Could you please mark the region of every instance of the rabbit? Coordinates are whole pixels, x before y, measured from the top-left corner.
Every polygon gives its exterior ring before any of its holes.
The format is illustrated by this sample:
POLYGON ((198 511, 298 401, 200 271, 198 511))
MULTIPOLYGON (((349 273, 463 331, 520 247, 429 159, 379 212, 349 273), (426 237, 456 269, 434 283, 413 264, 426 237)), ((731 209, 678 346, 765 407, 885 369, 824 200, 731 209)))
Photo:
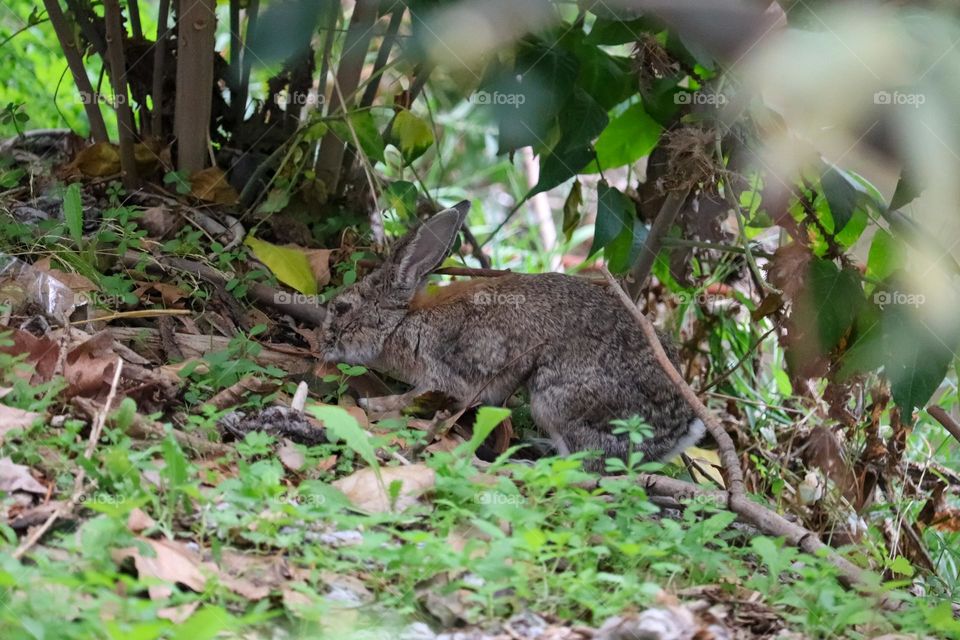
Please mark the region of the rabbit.
MULTIPOLYGON (((471 401, 500 406, 522 385, 528 389, 532 419, 549 437, 560 456, 574 451, 600 450, 608 457, 626 458, 631 448, 627 434, 614 434, 610 421, 640 415, 654 431, 639 447, 646 460, 669 460, 703 437, 704 426, 661 369, 636 322, 610 290, 578 277, 560 274, 516 274, 454 282, 429 294, 424 290, 428 276, 449 255, 470 207, 466 200, 435 215, 400 240, 389 258, 373 272, 328 301, 321 337, 324 360, 366 366, 388 374, 413 386, 409 393, 360 401, 375 412, 403 408, 415 397, 429 391, 441 392, 463 406, 471 401)), ((603 471, 603 459, 586 459, 587 470, 603 471)), ((676 350, 665 341, 668 354, 676 362, 676 350)))

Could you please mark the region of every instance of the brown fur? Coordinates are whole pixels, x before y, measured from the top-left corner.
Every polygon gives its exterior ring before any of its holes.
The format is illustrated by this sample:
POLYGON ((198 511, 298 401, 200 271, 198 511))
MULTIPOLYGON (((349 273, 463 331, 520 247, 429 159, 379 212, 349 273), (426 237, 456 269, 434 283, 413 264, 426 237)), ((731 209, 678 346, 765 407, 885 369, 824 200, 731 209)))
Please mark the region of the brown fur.
MULTIPOLYGON (((410 394, 394 400, 368 399, 374 407, 390 407, 420 393, 437 390, 465 404, 480 393, 479 402, 499 406, 521 385, 529 390, 533 421, 551 437, 559 452, 600 449, 608 456, 626 457, 631 447, 626 435, 613 435, 610 421, 640 415, 652 428, 654 434, 639 447, 647 459, 661 459, 697 439, 703 430, 689 407, 661 370, 635 321, 610 291, 575 277, 558 274, 514 275, 455 283, 426 295, 421 290, 429 273, 447 256, 467 209, 446 210, 403 239, 394 254, 380 269, 334 298, 328 306, 325 339, 326 359, 377 367, 414 386, 410 394)), ((602 461, 590 461, 588 467, 600 470, 602 461)))

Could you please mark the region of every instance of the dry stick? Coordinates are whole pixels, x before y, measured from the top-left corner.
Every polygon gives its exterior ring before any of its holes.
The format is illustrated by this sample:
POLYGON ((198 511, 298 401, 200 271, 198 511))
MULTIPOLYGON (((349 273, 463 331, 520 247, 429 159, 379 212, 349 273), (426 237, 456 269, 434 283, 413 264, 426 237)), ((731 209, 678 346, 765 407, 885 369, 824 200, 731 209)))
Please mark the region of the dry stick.
POLYGON ((158 139, 162 140, 163 94, 163 78, 165 62, 167 38, 167 25, 169 17, 170 0, 160 0, 158 12, 158 22, 156 38, 154 49, 152 89, 153 106, 151 127, 152 135, 158 139))
POLYGON ((960 425, 941 407, 936 405, 932 405, 927 408, 927 412, 933 417, 960 443, 960 425))
MULTIPOLYGON (((74 507, 84 493, 83 485, 86 478, 86 471, 81 466, 75 479, 73 492, 70 499, 53 511, 45 522, 31 534, 27 538, 13 553, 12 557, 18 560, 35 545, 61 515, 74 507)), ((87 446, 83 455, 86 460, 90 460, 102 433, 110 407, 115 397, 123 365, 123 360, 118 358, 111 386, 106 401, 102 410, 97 416, 92 426, 87 446)))
POLYGON ((62 48, 75 83, 83 101, 83 106, 90 125, 91 136, 95 142, 105 142, 109 140, 104 121, 96 96, 86 72, 81 54, 72 29, 68 24, 57 0, 44 0, 48 15, 62 48))
MULTIPOLYGON (((810 554, 816 554, 825 549, 827 558, 839 571, 841 580, 848 588, 863 582, 863 570, 838 554, 820 540, 817 534, 789 521, 766 507, 750 500, 745 493, 743 475, 732 440, 721 425, 682 378, 666 354, 651 323, 633 303, 606 268, 602 270, 610 286, 633 316, 641 328, 656 359, 667 376, 705 425, 718 444, 728 487, 727 492, 713 492, 706 494, 698 487, 693 495, 709 495, 723 500, 729 510, 737 514, 769 535, 783 537, 791 544, 810 554)), ((696 485, 657 476, 647 476, 648 490, 666 487, 661 495, 671 495, 677 491, 692 491, 696 485)))
POLYGON ((628 285, 631 300, 637 301, 642 291, 643 286, 653 266, 662 244, 664 238, 676 219, 691 190, 690 186, 676 191, 670 191, 662 204, 645 241, 640 255, 630 273, 631 281, 628 285))
POLYGON ((107 52, 109 60, 110 74, 117 116, 121 166, 121 178, 124 187, 129 190, 136 189, 139 183, 135 162, 134 147, 134 123, 127 92, 125 56, 123 46, 123 32, 121 11, 118 0, 104 0, 104 5, 107 39, 107 52))
POLYGON ((726 476, 732 503, 733 496, 743 496, 745 492, 742 472, 733 442, 723 427, 699 399, 693 390, 688 386, 670 360, 662 346, 651 323, 636 306, 631 299, 605 267, 601 267, 602 273, 610 286, 633 316, 643 332, 656 359, 670 380, 704 424, 719 446, 721 460, 726 476))

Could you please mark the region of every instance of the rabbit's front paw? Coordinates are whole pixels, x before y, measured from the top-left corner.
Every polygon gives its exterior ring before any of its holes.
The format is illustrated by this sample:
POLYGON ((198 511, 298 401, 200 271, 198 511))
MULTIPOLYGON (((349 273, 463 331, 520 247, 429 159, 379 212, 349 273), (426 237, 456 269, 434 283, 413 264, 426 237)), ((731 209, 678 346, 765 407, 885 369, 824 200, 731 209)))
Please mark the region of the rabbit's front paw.
POLYGON ((415 396, 408 394, 400 394, 396 395, 368 398, 362 398, 358 400, 358 404, 363 408, 374 413, 384 413, 392 411, 399 411, 405 408, 412 401, 415 396))

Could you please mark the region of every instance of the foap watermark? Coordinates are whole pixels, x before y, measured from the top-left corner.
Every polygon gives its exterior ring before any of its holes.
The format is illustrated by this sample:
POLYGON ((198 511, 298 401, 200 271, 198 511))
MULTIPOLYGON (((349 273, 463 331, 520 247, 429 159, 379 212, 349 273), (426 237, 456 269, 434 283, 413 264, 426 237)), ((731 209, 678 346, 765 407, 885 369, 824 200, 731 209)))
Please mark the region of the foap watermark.
POLYGON ((493 291, 478 291, 473 296, 473 303, 480 306, 493 305, 505 305, 518 307, 526 302, 525 295, 512 293, 504 293, 493 291))
POLYGON ((299 107, 308 107, 315 108, 323 105, 325 101, 325 96, 312 92, 307 93, 297 93, 292 95, 285 93, 279 93, 274 95, 273 102, 279 107, 285 110, 290 106, 299 107))
POLYGON ((727 104, 727 98, 724 94, 707 91, 678 91, 674 96, 674 102, 678 105, 701 105, 719 107, 727 104))
POLYGON ((322 303, 321 295, 313 295, 303 294, 299 292, 291 292, 281 291, 274 294, 273 298, 275 304, 312 304, 317 305, 322 303))
POLYGON ((79 91, 80 104, 105 104, 114 108, 126 102, 126 96, 122 95, 104 95, 98 92, 93 92, 79 91))
POLYGON ((479 504, 488 505, 501 505, 522 506, 527 502, 524 496, 516 494, 508 494, 496 491, 486 491, 478 494, 475 499, 479 504))
MULTIPOLYGON (((74 298, 75 304, 80 305, 86 304, 94 306, 106 307, 110 308, 119 307, 130 302, 125 296, 109 294, 98 291, 82 291, 76 292, 74 298)), ((136 297, 131 299, 135 301, 136 297)))
POLYGON ((703 306, 720 303, 729 302, 731 297, 719 294, 704 292, 690 293, 682 292, 677 295, 677 299, 680 304, 689 304, 691 303, 703 306))
POLYGON ((925 304, 926 300, 924 294, 916 294, 897 291, 879 291, 874 293, 873 300, 876 305, 882 310, 888 305, 906 305, 913 306, 917 308, 921 305, 925 304))
POLYGON ((925 103, 926 99, 925 94, 921 93, 908 93, 897 91, 890 92, 888 91, 878 91, 874 93, 874 104, 879 105, 894 105, 911 106, 918 108, 925 103))
POLYGON ((475 104, 480 105, 502 105, 511 106, 518 108, 525 103, 526 99, 525 95, 521 93, 503 93, 496 91, 492 92, 482 91, 477 91, 470 96, 470 101, 475 104))

